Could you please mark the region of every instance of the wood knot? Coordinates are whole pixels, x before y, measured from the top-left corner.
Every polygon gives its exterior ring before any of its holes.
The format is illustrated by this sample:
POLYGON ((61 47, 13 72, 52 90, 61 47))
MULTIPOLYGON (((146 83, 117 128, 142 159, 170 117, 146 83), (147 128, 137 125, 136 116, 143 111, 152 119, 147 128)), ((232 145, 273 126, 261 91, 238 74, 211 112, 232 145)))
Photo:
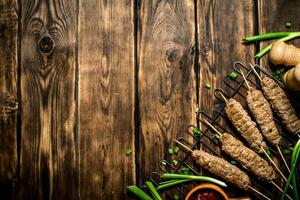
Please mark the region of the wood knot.
POLYGON ((51 36, 47 35, 42 36, 39 40, 38 43, 39 50, 40 50, 42 54, 50 54, 53 50, 55 46, 54 40, 53 40, 51 36))
POLYGON ((179 49, 175 48, 169 48, 171 49, 167 49, 165 54, 167 59, 169 63, 173 63, 179 60, 181 56, 181 53, 179 49))
POLYGON ((18 100, 14 97, 12 96, 7 96, 6 98, 2 99, 0 99, 0 119, 1 119, 5 120, 19 109, 19 104, 18 100))

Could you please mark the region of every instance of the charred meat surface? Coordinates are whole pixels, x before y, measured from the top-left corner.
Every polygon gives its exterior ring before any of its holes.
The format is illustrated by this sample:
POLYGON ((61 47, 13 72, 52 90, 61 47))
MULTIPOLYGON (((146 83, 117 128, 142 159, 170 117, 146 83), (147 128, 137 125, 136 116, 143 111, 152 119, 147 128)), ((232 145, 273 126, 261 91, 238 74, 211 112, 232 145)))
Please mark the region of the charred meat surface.
POLYGON ((247 97, 246 98, 249 109, 254 117, 257 124, 259 125, 261 132, 269 142, 275 146, 279 144, 281 138, 277 128, 274 121, 273 116, 272 110, 270 105, 263 95, 262 92, 251 87, 248 91, 247 97))
POLYGON ((283 90, 275 81, 268 77, 264 77, 262 80, 262 87, 263 93, 266 98, 270 103, 273 109, 282 120, 288 131, 295 134, 300 134, 300 121, 296 114, 294 109, 288 99, 284 91, 283 90))
POLYGON ((226 103, 225 111, 229 119, 238 131, 243 137, 254 151, 258 153, 263 153, 261 147, 265 149, 267 148, 267 147, 266 143, 265 143, 262 135, 259 130, 256 126, 256 123, 252 121, 252 120, 246 111, 239 102, 232 98, 230 98, 226 103))
POLYGON ((241 170, 237 167, 231 164, 222 158, 215 156, 212 155, 201 150, 195 150, 192 155, 197 164, 203 167, 215 175, 219 176, 220 177, 229 182, 234 184, 240 188, 246 190, 250 185, 251 184, 250 179, 246 173, 241 170))
POLYGON ((252 173, 256 175, 259 179, 264 180, 269 180, 267 181, 273 180, 277 177, 275 177, 275 172, 271 166, 269 165, 267 161, 266 161, 251 149, 243 145, 243 143, 231 135, 227 133, 224 133, 220 139, 222 144, 222 150, 232 158, 238 162, 248 170, 252 173))

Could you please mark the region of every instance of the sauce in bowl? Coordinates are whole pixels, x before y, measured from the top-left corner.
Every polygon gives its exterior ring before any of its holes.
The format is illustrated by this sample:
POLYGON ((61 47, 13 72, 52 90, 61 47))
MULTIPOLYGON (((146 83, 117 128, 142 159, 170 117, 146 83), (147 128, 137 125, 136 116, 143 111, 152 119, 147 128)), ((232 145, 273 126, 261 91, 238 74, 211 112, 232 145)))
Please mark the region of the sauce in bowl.
POLYGON ((209 189, 202 189, 204 190, 200 190, 195 192, 190 196, 189 200, 225 200, 223 196, 213 190, 209 189))

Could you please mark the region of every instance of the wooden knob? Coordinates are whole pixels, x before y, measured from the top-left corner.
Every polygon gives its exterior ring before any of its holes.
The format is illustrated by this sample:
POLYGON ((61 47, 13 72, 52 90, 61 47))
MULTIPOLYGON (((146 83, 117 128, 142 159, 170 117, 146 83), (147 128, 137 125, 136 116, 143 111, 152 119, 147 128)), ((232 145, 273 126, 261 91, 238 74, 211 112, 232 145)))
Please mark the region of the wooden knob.
POLYGON ((297 66, 287 71, 283 76, 283 81, 287 87, 291 90, 296 91, 300 91, 300 62, 297 66))
POLYGON ((300 49, 292 45, 288 45, 285 43, 281 41, 278 41, 273 44, 269 54, 269 61, 276 65, 282 64, 286 66, 294 66, 300 63, 300 49))

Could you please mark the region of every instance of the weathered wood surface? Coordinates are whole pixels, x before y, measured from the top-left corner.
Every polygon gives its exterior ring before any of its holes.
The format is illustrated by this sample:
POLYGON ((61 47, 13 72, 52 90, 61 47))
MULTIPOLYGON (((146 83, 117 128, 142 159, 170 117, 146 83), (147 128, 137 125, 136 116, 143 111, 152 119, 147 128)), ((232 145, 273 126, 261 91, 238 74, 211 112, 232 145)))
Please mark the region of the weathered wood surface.
MULTIPOLYGON (((289 31, 299 31, 300 27, 300 14, 299 16, 300 1, 294 0, 284 1, 286 0, 258 0, 258 9, 259 29, 259 33, 277 32, 284 31, 282 32, 289 31), (292 28, 286 28, 286 22, 292 22, 292 28)), ((266 55, 264 58, 260 60, 260 64, 268 68, 269 65, 268 60, 266 55)), ((260 42, 260 50, 270 44, 270 41, 260 42)), ((300 39, 288 42, 300 47, 300 39)))
POLYGON ((128 0, 124 1, 113 0, 111 1, 80 1, 79 8, 78 38, 79 46, 78 51, 79 73, 79 107, 78 111, 79 117, 78 126, 79 146, 80 186, 79 190, 81 199, 126 199, 127 195, 126 190, 126 186, 135 183, 135 179, 134 110, 134 25, 133 1, 128 0), (132 155, 126 157, 126 152, 128 148, 132 149, 132 155))
MULTIPOLYGON (((173 139, 178 136, 184 136, 188 124, 196 124, 195 113, 197 107, 212 114, 214 103, 213 89, 225 86, 222 77, 232 70, 232 65, 234 61, 252 62, 255 50, 254 45, 241 45, 242 37, 254 34, 256 29, 261 33, 276 31, 299 31, 300 23, 298 12, 300 4, 298 0, 239 0, 233 1, 199 0, 144 0, 127 0, 123 1, 111 0, 88 1, 46 0, 0 0, 0 175, 0 194, 5 199, 58 199, 127 199, 126 186, 130 184, 143 184, 149 177, 152 171, 158 171, 160 161, 167 156, 167 149, 173 145, 173 139), (289 20, 294 26, 290 29, 286 29, 285 24, 289 20), (130 147, 133 155, 127 157, 125 152, 130 147), (204 87, 208 82, 213 87, 209 90, 204 87), (258 25, 254 19, 258 17, 258 25)), ((261 48, 270 42, 260 42, 261 48)), ((261 64, 267 65, 265 57, 261 64)), ((300 46, 299 40, 292 42, 300 46)))
POLYGON ((167 150, 172 144, 175 137, 179 135, 184 135, 187 125, 195 123, 196 95, 196 89, 195 72, 193 67, 194 57, 195 34, 194 1, 190 0, 184 1, 162 1, 150 0, 148 1, 141 1, 140 9, 139 22, 140 26, 138 30, 139 39, 138 42, 138 62, 139 66, 138 81, 140 113, 140 154, 141 180, 148 179, 151 171, 158 171, 160 162, 163 157, 167 155, 167 150))
POLYGON ((20 170, 21 170, 21 199, 73 199, 77 198, 76 179, 75 136, 74 132, 75 120, 75 60, 76 30, 77 24, 76 19, 76 3, 69 1, 55 1, 30 0, 22 2, 21 65, 21 88, 22 110, 22 126, 21 130, 22 134, 20 170))
POLYGON ((17 72, 18 66, 18 59, 17 55, 18 49, 18 15, 17 17, 18 6, 16 1, 7 0, 3 1, 0 1, 0 185, 1 197, 5 199, 11 199, 16 197, 17 177, 17 165, 18 161, 17 150, 17 117, 19 108, 18 97, 18 76, 17 72))

